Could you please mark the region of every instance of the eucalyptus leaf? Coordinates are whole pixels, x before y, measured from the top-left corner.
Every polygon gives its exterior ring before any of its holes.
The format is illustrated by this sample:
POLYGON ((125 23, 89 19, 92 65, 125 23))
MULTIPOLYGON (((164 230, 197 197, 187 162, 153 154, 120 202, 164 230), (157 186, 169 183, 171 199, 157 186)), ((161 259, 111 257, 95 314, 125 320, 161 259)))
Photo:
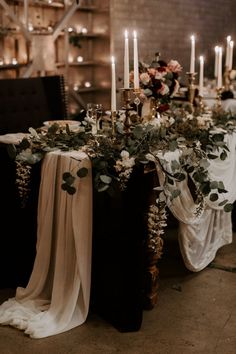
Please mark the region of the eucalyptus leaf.
POLYGON ((173 152, 174 151, 178 148, 178 144, 176 140, 173 140, 169 142, 169 150, 173 152))
POLYGON ((229 203, 224 206, 224 211, 227 212, 231 212, 233 209, 233 204, 229 203))
POLYGON ((210 188, 213 189, 218 189, 219 183, 217 181, 213 181, 211 182, 210 183, 210 188))
POLYGON ((217 205, 221 206, 225 205, 228 201, 228 199, 226 199, 224 200, 217 205))
POLYGON ((108 184, 110 184, 112 182, 112 178, 110 176, 104 175, 100 175, 100 179, 103 183, 108 184))
POLYGON ((171 163, 171 167, 172 171, 178 170, 180 167, 180 165, 178 161, 176 160, 172 160, 171 163))
POLYGON ((68 186, 67 189, 68 194, 72 195, 75 194, 76 190, 77 189, 73 186, 68 186))
POLYGON ((109 185, 108 184, 104 184, 104 185, 98 187, 98 192, 102 192, 106 191, 109 187, 109 185))
POLYGON ((11 144, 7 144, 7 152, 9 156, 11 159, 15 159, 16 157, 17 150, 16 149, 15 145, 11 144))
POLYGON ((224 151, 220 154, 220 158, 223 162, 227 157, 227 155, 226 151, 224 151))
POLYGON ((174 174, 174 179, 175 177, 178 181, 182 181, 185 180, 186 177, 184 173, 181 173, 179 172, 174 174))
POLYGON ((84 167, 83 167, 79 169, 76 174, 77 174, 77 176, 81 178, 86 177, 88 173, 88 169, 84 167))
POLYGON ((218 198, 218 194, 214 193, 212 193, 211 195, 210 193, 209 199, 213 202, 217 200, 218 200, 219 196, 218 198))
POLYGON ((63 180, 65 181, 72 176, 70 172, 64 172, 62 176, 63 180))
POLYGON ((207 157, 210 159, 214 159, 218 158, 218 156, 213 154, 209 154, 211 153, 207 154, 207 157))
POLYGON ((181 191, 178 189, 176 189, 172 191, 171 194, 171 195, 173 199, 177 197, 181 194, 181 191))

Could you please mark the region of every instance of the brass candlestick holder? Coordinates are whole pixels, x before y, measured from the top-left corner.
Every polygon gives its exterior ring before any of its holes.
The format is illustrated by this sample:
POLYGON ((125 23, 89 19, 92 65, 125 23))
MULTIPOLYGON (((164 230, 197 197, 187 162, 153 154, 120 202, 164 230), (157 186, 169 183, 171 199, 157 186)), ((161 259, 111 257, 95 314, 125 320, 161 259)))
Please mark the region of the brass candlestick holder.
POLYGON ((141 90, 139 89, 134 89, 133 92, 134 96, 134 100, 133 101, 136 106, 136 111, 138 115, 139 112, 138 111, 140 103, 141 103, 140 98, 141 90))
POLYGON ((117 115, 117 111, 111 111, 111 118, 112 132, 112 136, 114 137, 116 132, 115 128, 115 124, 117 115))
POLYGON ((195 91, 196 87, 194 83, 195 82, 195 78, 197 74, 198 73, 193 73, 187 72, 188 79, 189 83, 188 88, 188 100, 190 104, 192 112, 194 111, 194 107, 195 91))
POLYGON ((224 89, 224 87, 219 87, 221 88, 216 88, 216 93, 217 93, 216 97, 217 101, 217 107, 220 108, 222 104, 221 95, 224 89))
POLYGON ((133 90, 132 88, 122 88, 121 91, 122 91, 122 95, 123 107, 122 107, 125 111, 124 129, 127 134, 130 133, 131 122, 129 112, 133 109, 131 105, 130 104, 132 98, 133 90))
POLYGON ((205 105, 203 101, 203 96, 202 95, 198 95, 198 103, 199 101, 198 106, 199 104, 200 113, 203 113, 205 109, 205 105))
POLYGON ((224 87, 226 91, 229 91, 230 89, 231 80, 230 79, 230 71, 228 67, 226 65, 223 77, 224 83, 224 87))

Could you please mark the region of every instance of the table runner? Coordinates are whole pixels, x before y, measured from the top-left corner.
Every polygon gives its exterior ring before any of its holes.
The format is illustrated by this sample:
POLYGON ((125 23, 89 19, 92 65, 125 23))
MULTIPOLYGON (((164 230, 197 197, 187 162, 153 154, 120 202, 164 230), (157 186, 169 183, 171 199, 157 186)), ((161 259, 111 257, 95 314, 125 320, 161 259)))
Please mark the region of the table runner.
POLYGON ((41 338, 57 334, 68 330, 83 323, 86 319, 89 307, 91 267, 92 221, 92 186, 91 163, 84 153, 76 151, 64 152, 57 151, 48 153, 43 160, 38 210, 37 252, 33 270, 27 288, 17 288, 15 297, 3 303, 0 307, 0 324, 11 325, 25 331, 31 338, 41 338), (78 163, 80 159, 80 166, 89 168, 89 174, 82 179, 76 178, 75 184, 76 192, 73 196, 61 190, 62 176, 63 172, 76 170, 78 163))
MULTIPOLYGON (((231 213, 223 211, 223 206, 219 207, 219 202, 226 198, 232 204, 236 199, 236 186, 234 181, 236 173, 236 133, 225 134, 225 142, 229 149, 227 158, 223 161, 219 158, 213 160, 209 160, 209 175, 212 181, 223 181, 227 193, 222 194, 219 199, 215 203, 206 198, 206 205, 204 210, 197 218, 196 213, 196 206, 194 202, 186 180, 177 183, 178 187, 181 191, 181 195, 173 200, 169 207, 171 211, 179 221, 179 225, 178 238, 181 252, 185 265, 190 271, 197 272, 203 269, 212 262, 219 248, 232 242, 232 228, 231 213)), ((174 152, 169 152, 164 155, 165 159, 171 163, 172 160, 178 160, 179 156, 179 150, 174 152)), ((164 176, 160 170, 158 171, 159 178, 162 184, 164 176)), ((169 172, 171 170, 169 164, 169 172)))

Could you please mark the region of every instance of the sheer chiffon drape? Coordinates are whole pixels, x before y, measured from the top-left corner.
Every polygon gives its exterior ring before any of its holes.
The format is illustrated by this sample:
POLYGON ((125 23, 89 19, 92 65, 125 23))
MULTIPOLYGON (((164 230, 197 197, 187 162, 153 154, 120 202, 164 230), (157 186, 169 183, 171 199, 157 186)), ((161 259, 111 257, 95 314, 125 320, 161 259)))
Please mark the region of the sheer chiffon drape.
POLYGON ((57 334, 68 330, 83 323, 86 319, 89 307, 91 267, 92 223, 92 183, 90 162, 86 155, 77 151, 63 153, 59 151, 48 153, 43 161, 38 210, 37 252, 33 270, 27 288, 17 288, 15 298, 10 299, 0 306, 0 323, 13 326, 23 330, 33 338, 41 338, 57 334), (80 167, 87 167, 89 171, 88 175, 82 179, 76 178, 76 192, 73 196, 61 190, 62 174, 66 171, 76 171, 79 159, 80 167))
MULTIPOLYGON (((200 271, 208 265, 215 257, 217 250, 221 247, 232 242, 232 230, 231 213, 223 211, 223 206, 218 206, 219 202, 225 199, 232 203, 236 200, 236 185, 234 181, 236 174, 236 133, 225 135, 225 141, 229 149, 227 158, 223 161, 218 158, 210 161, 209 174, 212 181, 223 181, 227 193, 220 195, 219 201, 213 202, 207 199, 205 208, 199 217, 196 217, 196 206, 194 202, 190 191, 186 181, 177 183, 181 191, 181 195, 173 200, 172 204, 169 207, 174 216, 179 220, 179 229, 178 236, 181 253, 186 266, 190 270, 194 272, 200 271)), ((179 158, 179 151, 166 153, 164 157, 169 163, 173 160, 179 158)), ((157 173, 162 184, 164 176, 159 168, 157 173)))

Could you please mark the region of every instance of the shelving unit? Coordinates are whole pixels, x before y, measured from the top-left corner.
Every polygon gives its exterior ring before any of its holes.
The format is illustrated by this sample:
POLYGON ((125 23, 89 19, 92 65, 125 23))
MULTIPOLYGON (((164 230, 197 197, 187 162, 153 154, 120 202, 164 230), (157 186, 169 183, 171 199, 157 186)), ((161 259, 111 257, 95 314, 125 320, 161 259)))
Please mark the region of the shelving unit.
POLYGON ((51 0, 28 0, 27 13, 24 0, 0 0, 0 78, 10 78, 57 74, 64 75, 68 94, 69 111, 73 114, 82 108, 86 108, 88 102, 102 103, 105 109, 109 108, 110 100, 110 0, 81 0, 77 6, 74 0, 57 1, 51 0), (8 17, 3 2, 8 5, 13 15, 8 17), (72 35, 79 42, 79 46, 73 45, 72 35), (41 63, 38 57, 42 56, 41 63), (19 20, 14 20, 13 16, 19 20), (24 26, 25 22, 29 25, 24 26))

